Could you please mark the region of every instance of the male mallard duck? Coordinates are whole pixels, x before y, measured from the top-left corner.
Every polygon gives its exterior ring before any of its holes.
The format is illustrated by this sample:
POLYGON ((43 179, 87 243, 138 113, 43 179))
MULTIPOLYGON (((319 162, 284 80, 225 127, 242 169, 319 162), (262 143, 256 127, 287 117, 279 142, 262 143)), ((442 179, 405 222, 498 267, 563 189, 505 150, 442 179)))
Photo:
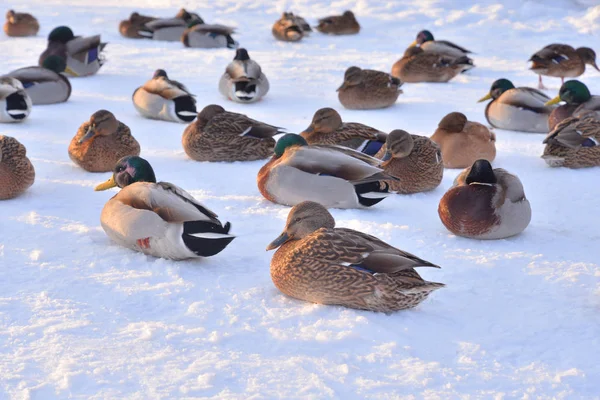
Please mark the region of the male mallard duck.
POLYGON ((4 200, 14 198, 21 194, 33 184, 35 179, 35 169, 26 155, 26 148, 16 138, 0 135, 0 200, 4 200))
POLYGON ((75 37, 71 29, 66 26, 59 26, 50 33, 46 50, 42 53, 39 59, 39 65, 43 66, 45 59, 51 56, 59 56, 66 60, 67 65, 65 71, 69 75, 75 77, 92 75, 98 72, 104 62, 102 55, 102 51, 107 43, 102 43, 100 35, 88 37, 75 37))
POLYGON ((22 84, 27 94, 31 99, 33 105, 55 104, 67 101, 71 94, 71 85, 68 79, 60 73, 66 69, 66 63, 64 59, 58 56, 51 56, 45 59, 42 67, 34 66, 17 69, 3 76, 18 79, 22 84))
POLYGON ((32 102, 30 98, 27 94, 21 82, 15 78, 9 77, 2 77, 0 80, 0 123, 13 122, 21 122, 27 118, 31 111, 32 106, 32 102))
POLYGON ((179 82, 169 79, 166 72, 161 69, 157 69, 152 78, 134 91, 132 98, 134 106, 141 115, 147 118, 175 122, 189 123, 195 119, 197 114, 196 107, 196 101, 193 96, 185 86, 179 82))
POLYGON ((185 47, 196 48, 237 48, 238 44, 231 36, 234 32, 234 28, 218 24, 205 24, 203 20, 197 19, 190 22, 181 37, 181 41, 185 47))
MULTIPOLYGON (((418 46, 426 52, 430 52, 455 58, 466 56, 472 52, 451 42, 443 40, 435 40, 431 32, 427 30, 423 30, 418 33, 415 41, 409 47, 418 46)), ((473 60, 467 57, 470 62, 470 67, 466 67, 467 70, 475 66, 471 64, 473 60)))
POLYGON ((405 52, 402 58, 393 65, 391 75, 406 83, 431 82, 447 82, 462 72, 472 67, 467 56, 463 56, 456 58, 424 51, 419 47, 410 47, 405 52))
POLYGON ((438 212, 442 222, 450 232, 456 235, 476 239, 501 239, 516 235, 521 232, 529 225, 531 218, 531 207, 525 196, 523 186, 519 178, 500 168, 493 169, 487 160, 477 160, 471 167, 466 169, 455 179, 454 184, 444 195, 439 204, 438 212))
POLYGON ((225 111, 223 107, 214 104, 205 107, 199 114, 197 120, 185 129, 182 140, 183 147, 187 155, 194 160, 216 162, 250 161, 264 159, 272 155, 275 144, 273 136, 282 133, 280 128, 251 119, 244 115, 225 111))
POLYGON ((158 18, 144 23, 142 28, 138 31, 138 35, 155 40, 162 41, 180 41, 182 36, 192 21, 197 20, 202 21, 202 18, 198 14, 189 12, 182 8, 176 15, 174 18, 158 18))
POLYGON ((542 157, 550 167, 582 168, 587 167, 600 166, 600 112, 588 112, 580 116, 574 117, 570 117, 562 121, 556 127, 543 141, 546 145, 542 157))
POLYGON ((381 161, 353 150, 342 147, 322 145, 309 146, 302 136, 293 134, 285 134, 277 143, 274 150, 275 154, 269 162, 262 167, 258 174, 257 181, 259 190, 266 199, 275 203, 292 206, 306 200, 316 201, 328 208, 360 208, 375 205, 389 195, 387 182, 397 180, 382 171, 381 161))
POLYGON ((375 156, 383 161, 382 167, 386 173, 399 179, 399 181, 389 183, 390 191, 403 194, 409 194, 434 190, 442 181, 444 166, 442 162, 442 155, 439 146, 429 138, 410 134, 403 130, 393 130, 387 137, 386 145, 375 156))
POLYGON ((130 129, 124 124, 116 119, 112 113, 106 110, 99 110, 93 114, 88 121, 84 122, 71 142, 68 150, 71 160, 85 170, 91 172, 107 172, 112 170, 116 162, 123 157, 130 155, 140 155, 140 145, 132 135, 130 129))
POLYGON ((151 165, 145 160, 136 156, 128 156, 119 160, 114 168, 112 177, 106 182, 97 186, 94 190, 101 191, 117 186, 122 189, 106 203, 101 214, 101 225, 108 236, 119 245, 156 257, 178 260, 212 256, 222 251, 234 238, 229 232, 231 225, 228 221, 224 226, 218 219, 217 215, 200 203, 184 190, 170 183, 164 182, 157 182, 151 165))
POLYGON ((279 20, 275 22, 272 28, 272 34, 277 40, 293 42, 301 40, 304 36, 312 31, 312 30, 306 21, 302 17, 294 15, 292 12, 284 12, 279 20))
POLYGON ((3 28, 6 35, 12 37, 17 37, 36 36, 39 30, 39 24, 37 20, 33 15, 26 13, 17 13, 13 10, 9 10, 6 14, 6 21, 3 28))
POLYGON ((400 79, 394 77, 387 73, 373 70, 364 69, 355 66, 348 68, 345 72, 343 84, 337 89, 339 100, 345 108, 352 109, 376 109, 389 107, 394 104, 399 96, 403 91, 399 88, 403 85, 400 79))
POLYGON ((495 148, 496 136, 487 127, 477 122, 467 120, 467 118, 463 113, 453 112, 445 116, 440 122, 437 129, 430 138, 440 146, 444 167, 449 168, 465 168, 471 166, 477 159, 484 159, 491 162, 495 159, 496 153, 496 146, 495 148))
POLYGON ((276 287, 287 296, 314 303, 332 305, 339 305, 352 308, 386 313, 415 307, 428 297, 430 293, 444 286, 444 284, 425 281, 414 269, 418 267, 440 267, 392 246, 371 235, 345 228, 335 228, 335 221, 331 214, 320 204, 308 200, 293 207, 289 213, 284 231, 281 235, 268 245, 267 250, 279 248, 273 256, 270 267, 271 277, 276 287))
POLYGON ((579 116, 588 111, 600 111, 600 96, 592 96, 586 85, 577 80, 571 80, 564 83, 561 87, 558 95, 554 98, 546 102, 547 106, 553 105, 563 101, 567 103, 554 109, 549 116, 549 126, 550 130, 554 130, 558 123, 572 116, 579 116))
POLYGON ((227 67, 225 72, 221 78, 219 84, 219 90, 222 95, 235 102, 242 103, 249 103, 257 101, 267 94, 269 90, 269 83, 261 68, 257 62, 251 60, 246 49, 241 48, 236 51, 236 55, 233 60, 227 67))
POLYGON ((354 149, 370 156, 374 156, 386 142, 387 134, 376 129, 359 123, 344 123, 337 111, 331 108, 321 108, 314 115, 310 126, 303 131, 301 135, 310 145, 317 144, 340 145, 354 149))
POLYGON ((551 99, 548 96, 536 89, 525 87, 521 87, 515 88, 512 82, 506 79, 498 79, 492 85, 489 93, 477 102, 483 102, 490 99, 494 99, 487 106, 485 112, 486 119, 492 126, 500 129, 538 133, 547 133, 549 129, 549 117, 554 107, 550 107, 547 102, 551 99))
POLYGON ((561 44, 551 44, 537 52, 527 61, 532 61, 532 65, 530 69, 539 75, 539 89, 545 89, 542 80, 542 75, 561 78, 561 83, 564 83, 564 77, 578 77, 584 73, 586 64, 593 66, 596 70, 600 70, 596 64, 596 54, 591 48, 583 47, 575 49, 569 45, 561 44))
POLYGON ((352 11, 345 11, 342 15, 326 17, 318 20, 318 26, 315 28, 320 32, 325 34, 340 35, 358 34, 360 30, 360 26, 352 11))
POLYGON ((128 20, 124 20, 120 22, 119 27, 119 31, 121 35, 125 37, 137 39, 142 38, 147 38, 147 30, 145 30, 145 24, 152 21, 156 20, 157 18, 149 16, 142 15, 134 11, 130 16, 128 20))

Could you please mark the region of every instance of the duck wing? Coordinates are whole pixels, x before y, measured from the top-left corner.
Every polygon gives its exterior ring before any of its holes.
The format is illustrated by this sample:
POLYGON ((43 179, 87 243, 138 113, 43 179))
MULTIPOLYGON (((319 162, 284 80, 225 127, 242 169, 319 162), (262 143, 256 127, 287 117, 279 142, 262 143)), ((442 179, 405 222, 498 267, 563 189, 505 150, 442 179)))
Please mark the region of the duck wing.
POLYGON ((242 114, 228 112, 224 112, 213 117, 209 123, 205 126, 205 130, 213 130, 216 132, 226 132, 232 135, 253 137, 259 139, 270 138, 275 135, 283 133, 283 128, 277 127, 254 120, 242 114))

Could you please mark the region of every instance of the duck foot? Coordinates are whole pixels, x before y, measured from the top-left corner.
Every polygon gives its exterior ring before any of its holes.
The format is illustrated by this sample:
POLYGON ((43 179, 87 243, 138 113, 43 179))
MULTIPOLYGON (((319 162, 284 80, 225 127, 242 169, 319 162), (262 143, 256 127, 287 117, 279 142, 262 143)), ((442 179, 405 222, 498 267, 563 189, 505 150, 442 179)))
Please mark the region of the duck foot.
POLYGON ((544 86, 542 81, 542 77, 540 74, 539 77, 538 89, 543 90, 547 90, 547 87, 544 86))

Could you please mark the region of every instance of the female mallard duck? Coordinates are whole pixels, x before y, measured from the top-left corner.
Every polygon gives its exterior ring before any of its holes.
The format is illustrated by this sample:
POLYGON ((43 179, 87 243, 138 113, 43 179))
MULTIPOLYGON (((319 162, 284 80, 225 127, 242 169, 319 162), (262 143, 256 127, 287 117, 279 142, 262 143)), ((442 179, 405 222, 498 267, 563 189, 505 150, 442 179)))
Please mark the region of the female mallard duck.
POLYGON ((345 11, 342 15, 326 17, 318 20, 318 25, 316 28, 320 33, 335 35, 345 35, 358 34, 360 30, 360 26, 352 11, 345 11))
POLYGON ((486 106, 485 114, 487 121, 494 127, 507 130, 537 133, 547 133, 549 129, 549 116, 554 108, 547 104, 550 98, 538 90, 526 87, 521 87, 515 88, 512 82, 506 79, 498 79, 492 85, 489 93, 477 102, 483 102, 490 99, 494 99, 486 106))
POLYGON ((558 95, 554 98, 546 102, 547 106, 555 105, 564 100, 566 104, 559 106, 552 111, 549 117, 549 127, 552 132, 558 123, 572 116, 579 116, 589 111, 600 111, 600 96, 592 96, 586 85, 577 80, 571 80, 564 83, 561 87, 558 95))
POLYGON ((533 62, 530 69, 539 75, 539 89, 546 89, 542 82, 542 75, 561 78, 561 83, 564 83, 564 77, 578 77, 584 73, 586 64, 593 66, 596 70, 600 70, 596 64, 596 54, 591 48, 583 47, 575 49, 569 45, 561 44, 551 44, 537 52, 528 60, 533 62))
POLYGON ((375 156, 383 161, 382 167, 386 173, 399 179, 399 181, 389 183, 390 191, 402 194, 409 194, 434 190, 442 181, 444 167, 439 146, 429 138, 411 134, 402 130, 393 130, 387 137, 386 145, 375 156))
POLYGON ((33 184, 35 179, 35 169, 26 155, 26 148, 16 139, 8 136, 0 135, 0 200, 10 199, 16 197, 21 194, 33 184))
POLYGON ((182 140, 183 148, 188 156, 197 161, 217 162, 250 161, 264 159, 272 155, 275 144, 273 136, 282 133, 280 128, 251 119, 244 115, 225 111, 223 107, 216 105, 208 105, 200 112, 197 120, 185 129, 182 140))
POLYGON ((156 182, 154 171, 147 161, 137 156, 128 156, 119 160, 114 168, 112 177, 106 182, 97 186, 94 190, 101 191, 117 186, 122 189, 106 203, 101 214, 101 225, 108 236, 117 244, 151 256, 177 260, 212 256, 222 251, 234 238, 229 232, 231 225, 228 221, 224 226, 218 219, 217 215, 203 205, 182 189, 170 183, 164 182, 156 182))
POLYGON ((174 18, 158 18, 144 23, 142 28, 138 30, 138 34, 147 38, 160 41, 180 41, 182 36, 192 21, 197 20, 203 21, 202 19, 198 14, 189 12, 182 8, 179 11, 174 18))
MULTIPOLYGON (((451 42, 443 40, 435 40, 431 32, 427 30, 423 30, 418 33, 415 41, 409 47, 418 46, 426 52, 430 52, 455 58, 466 56, 472 52, 451 42)), ((470 66, 469 69, 475 66, 472 63, 472 59, 467 57, 470 62, 470 66)))
POLYGON ((124 20, 120 22, 119 27, 119 31, 123 37, 138 39, 143 38, 147 38, 147 32, 145 29, 145 24, 152 21, 156 20, 157 18, 149 16, 142 15, 137 12, 133 12, 130 16, 128 20, 124 20))
POLYGON ((331 108, 321 108, 314 115, 310 126, 303 131, 301 135, 310 145, 317 144, 339 145, 359 151, 370 156, 374 156, 386 142, 387 134, 376 129, 359 123, 344 123, 337 111, 331 108))
POLYGON ((13 122, 21 122, 25 120, 31 112, 32 102, 20 81, 11 77, 2 77, 0 80, 0 123, 13 122))
POLYGON ((276 287, 287 296, 314 303, 330 305, 339 305, 352 308, 386 313, 415 307, 427 298, 430 293, 444 286, 444 284, 425 281, 414 269, 418 267, 440 267, 392 246, 371 235, 345 228, 335 228, 335 221, 331 214, 320 204, 308 200, 293 207, 289 213, 284 231, 281 235, 268 245, 267 250, 278 249, 273 256, 270 267, 271 277, 276 287))
POLYGON ((399 88, 403 85, 400 79, 394 77, 387 73, 373 70, 364 69, 354 66, 347 69, 344 76, 344 83, 337 89, 339 100, 344 107, 350 109, 378 109, 392 106, 403 91, 399 88))
POLYGON ((309 34, 312 30, 306 21, 302 17, 294 15, 292 12, 284 12, 280 18, 280 19, 275 22, 272 28, 272 35, 278 40, 292 42, 300 41, 305 35, 309 34))
POLYGON ((543 141, 546 145, 542 157, 550 167, 582 168, 587 167, 600 166, 600 112, 588 112, 580 116, 574 117, 570 117, 562 121, 556 127, 543 141))
POLYGON ((174 80, 169 79, 166 72, 161 69, 157 69, 152 78, 134 91, 132 98, 134 106, 139 113, 146 118, 175 122, 188 123, 194 120, 197 114, 195 98, 184 85, 174 80))
POLYGON ((405 52, 402 58, 393 65, 391 75, 406 83, 431 82, 447 82, 462 72, 472 67, 467 56, 463 56, 456 58, 424 51, 419 47, 410 47, 405 52))
POLYGON ((523 187, 519 178, 500 168, 493 169, 487 160, 477 160, 471 167, 466 169, 458 175, 449 191, 445 193, 439 204, 438 212, 442 222, 449 231, 456 235, 476 239, 501 239, 516 235, 521 232, 529 225, 531 218, 531 207, 525 196, 523 187))
POLYGON ((440 146, 444 167, 449 168, 466 168, 470 166, 478 159, 484 159, 491 162, 495 159, 496 153, 496 146, 495 148, 496 136, 487 127, 477 122, 472 121, 468 121, 465 115, 456 111, 447 115, 441 120, 435 133, 430 138, 440 146))
POLYGON ((302 136, 293 134, 286 134, 277 142, 272 159, 262 167, 258 174, 257 181, 259 190, 266 199, 275 203, 292 206, 306 200, 315 201, 328 208, 360 208, 375 205, 388 196, 388 181, 398 180, 385 173, 380 167, 381 161, 353 150, 342 147, 325 145, 309 146, 302 136))
POLYGON ((185 47, 196 48, 238 48, 238 43, 231 36, 234 32, 234 28, 218 24, 205 24, 202 19, 197 19, 190 22, 181 37, 181 41, 185 47))
POLYGON ((72 161, 87 171, 92 172, 107 172, 112 170, 116 162, 123 157, 130 155, 140 155, 140 146, 136 139, 132 136, 129 128, 124 124, 116 119, 112 113, 106 110, 100 110, 91 115, 90 120, 83 123, 69 145, 68 153, 72 161))
POLYGON ((102 52, 107 43, 102 43, 100 35, 88 37, 75 37, 72 30, 66 26, 59 26, 50 33, 46 50, 42 53, 39 59, 39 65, 43 67, 45 59, 51 56, 58 56, 66 60, 67 65, 64 72, 69 75, 74 77, 87 76, 92 75, 97 73, 104 63, 102 52))
POLYGON ((12 37, 24 37, 37 35, 39 28, 39 24, 37 20, 33 15, 26 13, 18 13, 13 10, 9 10, 6 14, 6 21, 3 28, 6 35, 12 37))
POLYGON ((269 90, 269 83, 259 64, 250 58, 246 49, 241 48, 236 51, 236 55, 233 60, 227 67, 219 82, 219 90, 222 95, 235 102, 242 103, 251 103, 257 101, 267 94, 269 90))
POLYGON ((15 78, 20 81, 31 100, 33 105, 55 104, 64 102, 68 100, 71 94, 71 85, 68 79, 60 73, 66 69, 66 63, 64 59, 58 56, 51 56, 45 59, 42 67, 35 66, 22 68, 13 71, 3 76, 15 78))

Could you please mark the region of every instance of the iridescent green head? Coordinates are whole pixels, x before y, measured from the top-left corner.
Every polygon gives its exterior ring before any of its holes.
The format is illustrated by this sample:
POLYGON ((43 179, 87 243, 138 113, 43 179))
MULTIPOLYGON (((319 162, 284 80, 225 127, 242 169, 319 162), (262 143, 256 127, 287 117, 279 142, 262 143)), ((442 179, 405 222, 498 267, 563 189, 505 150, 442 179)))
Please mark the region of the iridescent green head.
POLYGON ((153 169, 148 161, 138 156, 127 156, 120 159, 117 163, 113 171, 113 176, 106 182, 97 186, 94 190, 99 191, 106 190, 116 186, 123 188, 136 182, 145 182, 156 183, 156 178, 153 169))
POLYGON ((568 104, 575 105, 581 104, 587 101, 591 98, 591 94, 589 90, 586 85, 581 82, 577 80, 571 80, 565 82, 561 87, 559 93, 560 100, 564 101, 568 104))
POLYGON ((69 27, 65 26, 60 26, 53 29, 49 35, 48 40, 56 42, 66 43, 74 38, 73 31, 69 27))
POLYGON ((502 78, 493 82, 493 83, 488 94, 477 101, 482 102, 491 99, 496 99, 500 97, 503 93, 511 89, 515 88, 514 84, 510 80, 502 78))
POLYGON ((416 43, 420 45, 426 42, 430 41, 434 41, 434 37, 430 31, 426 30, 421 30, 417 35, 416 39, 416 43))
POLYGON ((61 73, 65 71, 67 64, 66 65, 66 60, 62 57, 56 55, 52 55, 43 60, 42 67, 51 70, 57 73, 61 73))
POLYGON ((285 153, 286 149, 290 148, 294 146, 305 146, 309 144, 306 141, 302 136, 295 134, 286 134, 279 139, 276 144, 274 151, 276 156, 281 157, 285 153))
POLYGON ((201 18, 197 18, 192 20, 187 24, 188 29, 189 28, 191 28, 197 25, 204 24, 204 22, 201 18))

